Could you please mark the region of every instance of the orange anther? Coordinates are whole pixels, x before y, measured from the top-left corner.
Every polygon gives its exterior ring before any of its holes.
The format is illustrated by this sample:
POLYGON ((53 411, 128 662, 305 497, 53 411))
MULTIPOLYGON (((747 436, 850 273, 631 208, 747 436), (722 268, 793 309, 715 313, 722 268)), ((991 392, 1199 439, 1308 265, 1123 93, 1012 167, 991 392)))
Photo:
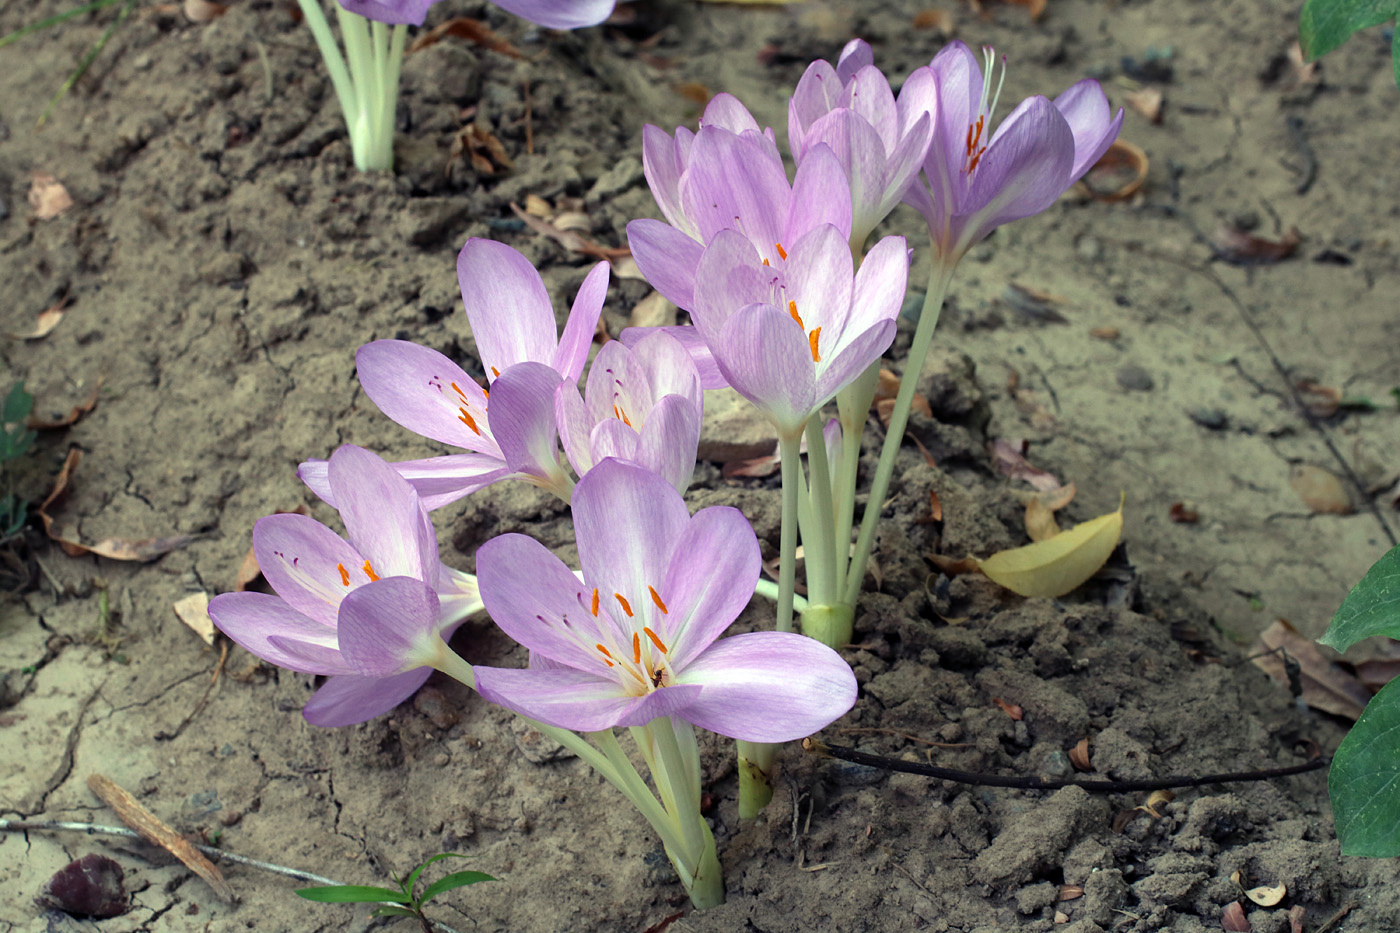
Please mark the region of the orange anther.
POLYGON ((633 612, 628 601, 621 594, 615 593, 614 595, 620 604, 625 614, 630 618, 633 616, 633 612))
POLYGON ((348 572, 342 564, 338 563, 336 566, 341 578, 342 584, 348 587, 350 584, 350 580, 348 572))
POLYGON ((458 385, 454 382, 450 383, 452 389, 461 397, 464 402, 468 401, 465 395, 458 385))
POLYGON ((805 326, 797 310, 795 301, 791 299, 788 303, 788 310, 791 317, 795 321, 805 330, 805 326))
POLYGON ((781 244, 782 243, 775 243, 775 248, 778 254, 781 258, 785 260, 788 254, 781 244))
POLYGON ((659 638, 650 627, 644 627, 642 631, 664 655, 668 650, 666 646, 659 638))
POLYGON ((640 644, 640 636, 634 632, 633 641, 634 663, 639 663, 641 655, 640 644))
POLYGON ((599 610, 599 592, 597 588, 593 589, 591 603, 591 612, 594 617, 597 617, 599 610))
POLYGON ((481 432, 478 427, 475 421, 465 407, 459 407, 459 420, 466 424, 476 435, 481 436, 481 432))
POLYGON ((668 613, 667 607, 654 587, 649 587, 649 592, 654 603, 661 611, 664 614, 668 613))
POLYGON ((610 667, 615 666, 611 659, 612 657, 607 648, 601 644, 596 644, 595 648, 605 656, 605 663, 610 667))
POLYGON ((812 358, 814 362, 819 362, 820 358, 818 348, 818 343, 821 327, 818 327, 809 333, 809 342, 812 358))
POLYGON ((491 370, 494 377, 499 377, 500 373, 498 369, 492 366, 491 370))
POLYGON ((372 583, 380 579, 373 569, 369 560, 364 561, 363 569, 372 583))

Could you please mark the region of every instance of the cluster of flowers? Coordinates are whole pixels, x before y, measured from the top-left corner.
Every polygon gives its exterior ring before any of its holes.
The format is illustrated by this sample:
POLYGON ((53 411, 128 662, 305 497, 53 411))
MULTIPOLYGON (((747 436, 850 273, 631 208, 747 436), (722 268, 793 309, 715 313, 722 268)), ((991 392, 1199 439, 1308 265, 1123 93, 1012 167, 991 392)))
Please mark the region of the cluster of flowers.
POLYGON ((327 726, 361 722, 394 708, 437 668, 536 723, 598 768, 652 823, 698 907, 724 899, 712 839, 699 813, 699 765, 692 725, 755 744, 791 741, 828 725, 854 705, 857 686, 849 666, 827 645, 785 630, 721 637, 759 587, 760 550, 749 522, 735 509, 714 506, 690 515, 682 497, 693 475, 705 390, 730 385, 770 417, 794 462, 799 436, 834 450, 863 428, 868 397, 856 422, 822 430, 818 412, 869 374, 891 342, 906 289, 910 252, 899 236, 864 247, 874 227, 902 201, 926 217, 940 281, 968 248, 998 225, 1046 209, 1107 150, 1120 125, 1096 82, 1080 82, 1054 101, 1031 97, 992 131, 996 95, 968 47, 955 42, 907 79, 897 100, 864 41, 855 40, 834 66, 818 60, 805 73, 789 106, 789 144, 798 169, 790 183, 774 135, 728 94, 711 101, 697 131, 645 128, 645 174, 666 221, 636 220, 627 230, 636 261, 652 285, 689 314, 694 326, 628 330, 597 351, 582 394, 577 390, 609 283, 602 262, 585 277, 561 334, 539 272, 508 245, 473 238, 460 253, 457 272, 486 387, 448 358, 411 342, 382 339, 359 348, 358 375, 367 394, 390 419, 464 453, 392 464, 356 446, 301 465, 300 478, 342 517, 348 541, 307 516, 284 514, 261 519, 252 536, 259 565, 277 595, 226 593, 211 603, 213 620, 234 641, 279 667, 329 677, 305 708, 308 721, 327 726), (535 539, 508 533, 480 546, 475 579, 441 564, 429 512, 493 483, 513 479, 546 489, 571 504, 581 569, 574 572, 535 539), (471 668, 445 644, 455 627, 483 605, 499 627, 530 651, 526 669, 471 668), (660 794, 658 802, 617 748, 616 726, 632 726, 660 794))

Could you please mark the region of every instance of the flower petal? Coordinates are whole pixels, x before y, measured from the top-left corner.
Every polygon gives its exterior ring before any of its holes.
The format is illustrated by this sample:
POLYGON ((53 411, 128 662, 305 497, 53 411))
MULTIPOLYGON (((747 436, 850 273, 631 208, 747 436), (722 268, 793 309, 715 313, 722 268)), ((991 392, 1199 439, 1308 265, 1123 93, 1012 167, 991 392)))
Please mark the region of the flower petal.
POLYGON ((697 327, 688 325, 660 327, 634 327, 621 330, 617 340, 627 346, 634 346, 651 333, 663 332, 677 340, 686 352, 694 366, 703 390, 728 388, 729 384, 720 371, 710 348, 701 335, 697 327))
POLYGON ((530 668, 526 669, 505 669, 477 666, 477 691, 488 701, 549 725, 579 732, 595 732, 619 726, 643 725, 658 717, 674 714, 684 709, 700 695, 701 688, 681 685, 666 687, 641 697, 626 695, 616 680, 574 670, 530 668))
POLYGON ((328 469, 328 479, 350 542, 369 563, 378 577, 408 576, 433 585, 439 563, 435 530, 414 489, 392 466, 370 451, 351 445, 344 445, 332 455, 328 469))
POLYGON ((722 229, 742 230, 765 255, 782 239, 782 226, 788 214, 791 191, 784 167, 775 147, 770 147, 762 137, 752 133, 741 136, 719 127, 707 126, 698 131, 692 147, 690 163, 681 181, 681 199, 686 213, 694 222, 703 242, 708 242, 722 229))
POLYGON ((864 328, 879 320, 893 320, 898 317, 907 291, 909 256, 906 240, 898 235, 883 238, 868 252, 855 276, 850 316, 847 327, 864 328))
POLYGON ((375 677, 386 677, 428 665, 436 654, 440 603, 432 588, 418 579, 397 576, 385 578, 355 589, 341 602, 338 626, 340 652, 358 674, 375 677))
POLYGON ((333 650, 337 647, 336 631, 308 618, 279 597, 261 593, 239 592, 218 595, 209 604, 209 614, 216 626, 234 642, 265 661, 293 671, 315 674, 341 673, 350 669, 348 664, 307 664, 303 654, 285 651, 274 639, 309 643, 333 650))
POLYGON ((576 296, 552 360, 552 366, 566 382, 577 383, 583 370, 607 293, 611 266, 606 262, 598 262, 587 275, 576 296))
POLYGON ((413 695, 432 673, 431 669, 424 667, 389 677, 369 677, 353 674, 340 674, 330 677, 304 706, 303 715, 307 722, 318 727, 337 727, 357 724, 375 718, 388 712, 413 695))
POLYGON ((841 162, 828 146, 818 143, 808 149, 794 176, 787 212, 778 242, 790 245, 812 230, 825 224, 836 225, 844 238, 849 240, 852 228, 852 204, 850 183, 841 162))
POLYGON ((596 419, 588 409, 576 386, 562 381, 556 389, 554 400, 555 418, 560 438, 566 455, 576 474, 581 476, 588 472, 594 462, 590 448, 589 437, 596 419))
POLYGON ((490 436, 485 414, 487 405, 486 398, 479 386, 462 369, 441 353, 408 341, 380 340, 363 345, 356 353, 357 374, 366 393, 385 415, 411 431, 452 446, 493 454, 499 452, 490 436))
POLYGON ((551 301, 538 271, 520 252, 504 244, 480 238, 470 238, 459 254, 457 268, 464 307, 480 357, 493 379, 513 364, 529 361, 551 363, 558 345, 557 326, 551 301))
POLYGON ((422 26, 428 10, 437 0, 339 0, 341 6, 346 10, 370 20, 393 25, 409 25, 422 26))
POLYGON ((833 357, 825 358, 825 364, 819 371, 813 391, 813 410, 818 409, 832 399, 838 392, 856 379, 888 349, 895 337, 896 325, 893 318, 877 322, 851 339, 847 336, 842 346, 833 357))
POLYGON ((850 667, 836 652, 808 637, 792 633, 762 632, 732 636, 716 642, 680 673, 677 684, 702 686, 701 694, 679 714, 689 722, 719 734, 753 742, 779 742, 795 740, 822 729, 851 709, 857 696, 857 683, 850 667))
POLYGON ((705 246, 680 230, 653 219, 638 219, 627 224, 628 244, 639 269, 650 284, 668 300, 683 310, 690 310, 694 303, 695 274, 705 246))
POLYGON ((701 412, 692 401, 679 395, 667 395, 656 404, 647 418, 630 459, 661 477, 683 494, 693 477, 702 422, 701 412))
POLYGON ((568 30, 600 24, 610 16, 615 6, 615 0, 492 0, 496 5, 528 21, 549 29, 568 30))
POLYGON ((561 381, 560 373, 544 363, 527 362, 517 364, 503 371, 493 384, 491 396, 491 411, 494 435, 500 447, 507 467, 514 472, 548 480, 563 472, 559 460, 557 427, 554 414, 554 394, 561 381))
POLYGON ((870 45, 864 39, 856 38, 847 42, 839 55, 836 67, 836 71, 842 83, 849 83, 853 77, 861 68, 873 65, 873 52, 870 45))
POLYGON ((317 622, 333 633, 340 601, 352 587, 369 581, 362 567, 365 558, 353 547, 325 526, 308 516, 288 513, 265 516, 254 523, 253 546, 260 570, 273 590, 295 611, 317 622))
POLYGON ((1055 202, 1069 186, 1069 174, 1075 155, 1075 142, 1068 124, 1058 109, 1045 97, 1032 97, 1022 102, 999 127, 972 176, 965 204, 974 211, 959 220, 963 227, 958 241, 965 248, 978 242, 997 226, 1041 212, 1055 202))
POLYGON ((831 64, 819 59, 810 64, 800 79, 789 102, 788 113, 788 143, 794 159, 800 163, 806 149, 808 132, 812 125, 836 108, 843 93, 843 82, 831 64))
POLYGON ((782 436, 798 436, 815 406, 815 375, 808 337, 789 315, 770 305, 754 304, 743 309, 726 323, 715 346, 717 363, 728 382, 772 419, 782 436))
POLYGON ((652 194, 668 223, 688 235, 689 231, 682 226, 686 223, 679 198, 679 184, 684 165, 677 140, 658 126, 647 124, 643 126, 643 160, 644 174, 652 194))
POLYGON ((659 591, 669 610, 659 631, 669 646, 668 656, 674 668, 681 671, 724 632, 750 602, 761 570, 761 554, 753 528, 742 513, 733 508, 717 506, 703 509, 693 516, 671 551, 671 561, 659 591))
POLYGON ((1117 136, 1122 124, 1123 114, 1121 108, 1115 116, 1110 116, 1110 107, 1101 85, 1093 79, 1085 79, 1073 85, 1055 99, 1054 103, 1068 122, 1075 140, 1075 158, 1070 174, 1070 184, 1077 180, 1102 157, 1117 136))

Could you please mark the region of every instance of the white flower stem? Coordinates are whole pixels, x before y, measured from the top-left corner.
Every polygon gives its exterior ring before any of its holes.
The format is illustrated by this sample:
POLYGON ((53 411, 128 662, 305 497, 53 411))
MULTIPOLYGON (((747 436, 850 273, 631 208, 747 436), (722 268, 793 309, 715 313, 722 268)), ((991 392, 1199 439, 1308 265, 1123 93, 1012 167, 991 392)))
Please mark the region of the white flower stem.
POLYGON ((916 386, 932 339, 955 264, 940 262, 934 259, 922 311, 905 365, 895 405, 893 409, 851 562, 842 602, 853 607, 858 599, 874 537, 908 419, 916 386))
POLYGON ((809 535, 803 536, 804 554, 809 604, 827 605, 836 599, 839 591, 835 550, 834 514, 831 478, 821 416, 814 415, 808 420, 806 432, 810 481, 807 485, 810 506, 809 535))
MULTIPOLYGON (((761 578, 754 584, 754 591, 756 595, 776 602, 779 596, 779 588, 776 581, 761 578)), ((794 608, 797 613, 803 612, 807 605, 807 601, 804 597, 794 594, 793 600, 794 608)))
POLYGON ((780 438, 780 450, 782 482, 782 503, 780 537, 779 593, 775 629, 780 632, 791 632, 793 627, 793 601, 795 590, 795 567, 797 540, 798 504, 799 488, 802 482, 800 455, 800 435, 780 438))

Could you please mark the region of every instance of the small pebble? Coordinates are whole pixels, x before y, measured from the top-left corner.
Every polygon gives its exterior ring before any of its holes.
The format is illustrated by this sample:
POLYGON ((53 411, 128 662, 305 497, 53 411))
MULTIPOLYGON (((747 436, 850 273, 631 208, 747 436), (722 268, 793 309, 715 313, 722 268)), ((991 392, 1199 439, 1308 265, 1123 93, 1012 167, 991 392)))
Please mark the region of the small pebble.
POLYGON ((1149 391, 1153 389, 1155 384, 1152 376, 1144 368, 1132 363, 1124 365, 1117 370, 1115 376, 1119 386, 1126 390, 1133 391, 1149 391))
POLYGON ((1197 424, 1210 430, 1224 430, 1228 425, 1228 418, 1223 410, 1210 408, 1201 408, 1189 411, 1189 417, 1197 424))
POLYGON ((1076 242, 1076 252, 1081 259, 1087 262, 1097 261, 1102 256, 1102 246, 1096 238, 1091 236, 1083 236, 1076 242))

